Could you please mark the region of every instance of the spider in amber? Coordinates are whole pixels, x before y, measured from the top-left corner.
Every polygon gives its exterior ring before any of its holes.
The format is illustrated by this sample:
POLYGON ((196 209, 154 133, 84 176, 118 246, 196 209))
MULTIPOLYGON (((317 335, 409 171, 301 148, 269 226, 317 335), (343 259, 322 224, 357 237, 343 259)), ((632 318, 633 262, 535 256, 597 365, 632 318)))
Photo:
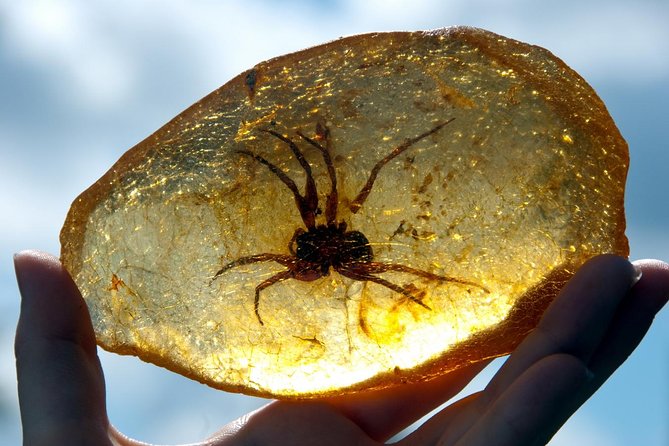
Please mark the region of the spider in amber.
MULTIPOLYGON (((457 278, 439 275, 401 264, 374 261, 373 250, 366 236, 360 231, 348 231, 346 222, 337 220, 338 195, 336 174, 329 148, 329 130, 325 125, 317 123, 315 139, 308 137, 298 131, 297 135, 321 153, 329 174, 331 188, 325 203, 325 224, 316 224, 316 216, 321 214, 316 186, 310 166, 295 141, 273 130, 261 130, 286 143, 306 174, 305 193, 301 193, 294 181, 274 164, 263 157, 248 150, 237 150, 241 154, 250 157, 268 168, 292 192, 306 230, 297 227, 288 245, 289 254, 262 253, 239 258, 224 265, 212 278, 212 282, 227 271, 239 266, 260 262, 276 262, 287 268, 256 285, 255 291, 254 312, 260 324, 264 325, 259 309, 261 291, 276 283, 290 279, 313 281, 329 275, 331 268, 349 279, 376 283, 404 296, 414 303, 426 309, 431 310, 422 300, 424 294, 411 284, 401 286, 376 275, 389 271, 401 272, 436 281, 447 282, 477 287, 487 292, 486 288, 473 282, 457 278)), ((413 138, 408 139, 396 147, 373 167, 366 182, 359 193, 349 206, 351 213, 358 212, 367 198, 380 171, 387 163, 407 150, 419 141, 439 131, 455 118, 436 124, 429 130, 413 138)))

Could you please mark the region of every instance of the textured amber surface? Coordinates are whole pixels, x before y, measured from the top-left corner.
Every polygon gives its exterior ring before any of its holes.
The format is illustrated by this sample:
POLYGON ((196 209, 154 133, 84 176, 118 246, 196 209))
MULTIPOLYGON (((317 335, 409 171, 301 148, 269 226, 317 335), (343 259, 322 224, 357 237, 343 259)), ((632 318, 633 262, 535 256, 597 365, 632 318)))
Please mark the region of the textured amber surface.
POLYGON ((627 147, 599 98, 582 78, 546 50, 472 28, 453 28, 432 32, 370 34, 351 37, 261 63, 201 100, 125 154, 106 175, 74 201, 61 235, 62 258, 88 302, 100 346, 119 353, 132 354, 224 390, 287 398, 309 397, 391 385, 427 378, 475 361, 508 353, 534 325, 559 288, 585 259, 602 252, 629 253, 624 232, 623 192, 628 163, 627 147), (336 272, 312 281, 289 279, 266 288, 260 293, 259 316, 254 313, 255 286, 287 268, 272 261, 236 266, 212 279, 222 266, 241 257, 264 253, 290 255, 291 239, 298 228, 306 229, 292 192, 268 167, 240 150, 259 155, 290 177, 304 195, 306 174, 287 144, 264 130, 272 130, 296 142, 312 170, 322 212, 315 220, 322 225, 331 181, 323 155, 297 132, 328 145, 338 186, 337 219, 368 238, 376 261, 403 265, 469 282, 473 285, 429 279, 399 271, 375 274, 414 293, 425 306, 375 282, 350 279, 336 272), (382 167, 363 206, 354 214, 350 206, 369 178, 371 169, 396 147, 454 117, 453 121, 417 142, 382 167))

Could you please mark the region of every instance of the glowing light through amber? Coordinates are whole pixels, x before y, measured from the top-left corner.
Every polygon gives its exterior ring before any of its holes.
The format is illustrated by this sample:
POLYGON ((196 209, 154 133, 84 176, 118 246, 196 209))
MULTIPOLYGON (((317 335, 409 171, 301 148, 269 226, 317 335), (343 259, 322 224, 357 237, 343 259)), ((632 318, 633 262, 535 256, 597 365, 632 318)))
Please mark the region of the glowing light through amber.
POLYGON ((261 63, 208 96, 127 153, 110 171, 74 202, 62 232, 62 257, 89 305, 99 344, 110 350, 138 356, 221 389, 296 399, 425 379, 475 361, 508 353, 536 323, 542 311, 573 271, 590 256, 605 252, 628 253, 624 231, 623 192, 628 159, 626 146, 597 96, 583 80, 548 52, 476 29, 456 28, 430 33, 388 33, 353 37, 261 63), (351 279, 335 272, 312 281, 290 279, 275 283, 261 291, 258 315, 254 310, 255 287, 287 268, 273 261, 240 265, 211 280, 223 265, 243 257, 267 252, 291 256, 291 240, 297 228, 306 229, 289 187, 264 164, 240 152, 255 153, 289 177, 303 194, 307 172, 287 143, 265 131, 269 129, 296 142, 312 172, 321 211, 315 220, 323 225, 331 180, 322 152, 299 135, 322 141, 330 153, 337 180, 337 220, 368 238, 376 262, 398 264, 465 282, 439 281, 401 271, 386 271, 376 275, 411 292, 413 300, 378 283, 351 279), (376 164, 407 140, 455 118, 383 166, 358 213, 351 206, 376 164))

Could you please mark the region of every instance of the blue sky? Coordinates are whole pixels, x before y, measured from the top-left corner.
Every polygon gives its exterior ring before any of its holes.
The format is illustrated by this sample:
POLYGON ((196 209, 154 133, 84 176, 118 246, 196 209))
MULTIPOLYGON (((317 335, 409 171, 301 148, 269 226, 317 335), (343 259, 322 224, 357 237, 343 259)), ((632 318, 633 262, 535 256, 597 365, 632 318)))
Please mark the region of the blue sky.
MULTIPOLYGON (((0 255, 0 437, 4 444, 17 444, 20 438, 12 347, 13 333, 18 314, 18 297, 10 254, 28 247, 59 253, 58 234, 72 199, 103 174, 121 154, 201 97, 257 62, 343 36, 373 31, 430 29, 459 24, 477 26, 550 49, 589 81, 602 97, 630 146, 632 162, 626 197, 631 258, 669 258, 669 201, 665 179, 669 178, 669 146, 666 130, 669 119, 669 4, 665 1, 564 1, 422 0, 244 1, 22 1, 0 0, 0 255)), ((264 402, 258 399, 215 391, 137 359, 101 353, 107 379, 110 418, 124 432, 141 440, 173 444, 196 440, 264 402)), ((638 350, 605 386, 567 424, 551 445, 662 445, 669 441, 669 311, 665 309, 638 350)), ((480 388, 493 371, 489 370, 474 384, 480 388)))

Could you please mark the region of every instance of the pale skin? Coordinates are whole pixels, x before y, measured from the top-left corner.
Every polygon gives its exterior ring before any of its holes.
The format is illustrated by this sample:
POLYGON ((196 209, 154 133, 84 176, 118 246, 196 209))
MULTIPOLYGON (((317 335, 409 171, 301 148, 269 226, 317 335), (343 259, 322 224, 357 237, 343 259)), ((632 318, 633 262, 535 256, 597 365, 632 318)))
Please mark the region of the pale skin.
MULTIPOLYGON (((623 258, 607 255, 591 259, 573 277, 546 312, 539 325, 516 349, 483 391, 473 394, 445 408, 400 443, 404 445, 543 445, 632 353, 669 297, 669 265, 652 259, 631 264, 623 258)), ((125 437, 111 426, 106 413, 104 379, 97 353, 91 322, 83 298, 55 256, 28 250, 15 256, 15 263, 22 303, 15 344, 19 395, 25 445, 144 445, 125 437)), ((274 402, 224 427, 215 435, 198 445, 374 445, 380 444, 457 393, 486 365, 482 363, 464 368, 431 381, 387 390, 308 402, 274 402)))

